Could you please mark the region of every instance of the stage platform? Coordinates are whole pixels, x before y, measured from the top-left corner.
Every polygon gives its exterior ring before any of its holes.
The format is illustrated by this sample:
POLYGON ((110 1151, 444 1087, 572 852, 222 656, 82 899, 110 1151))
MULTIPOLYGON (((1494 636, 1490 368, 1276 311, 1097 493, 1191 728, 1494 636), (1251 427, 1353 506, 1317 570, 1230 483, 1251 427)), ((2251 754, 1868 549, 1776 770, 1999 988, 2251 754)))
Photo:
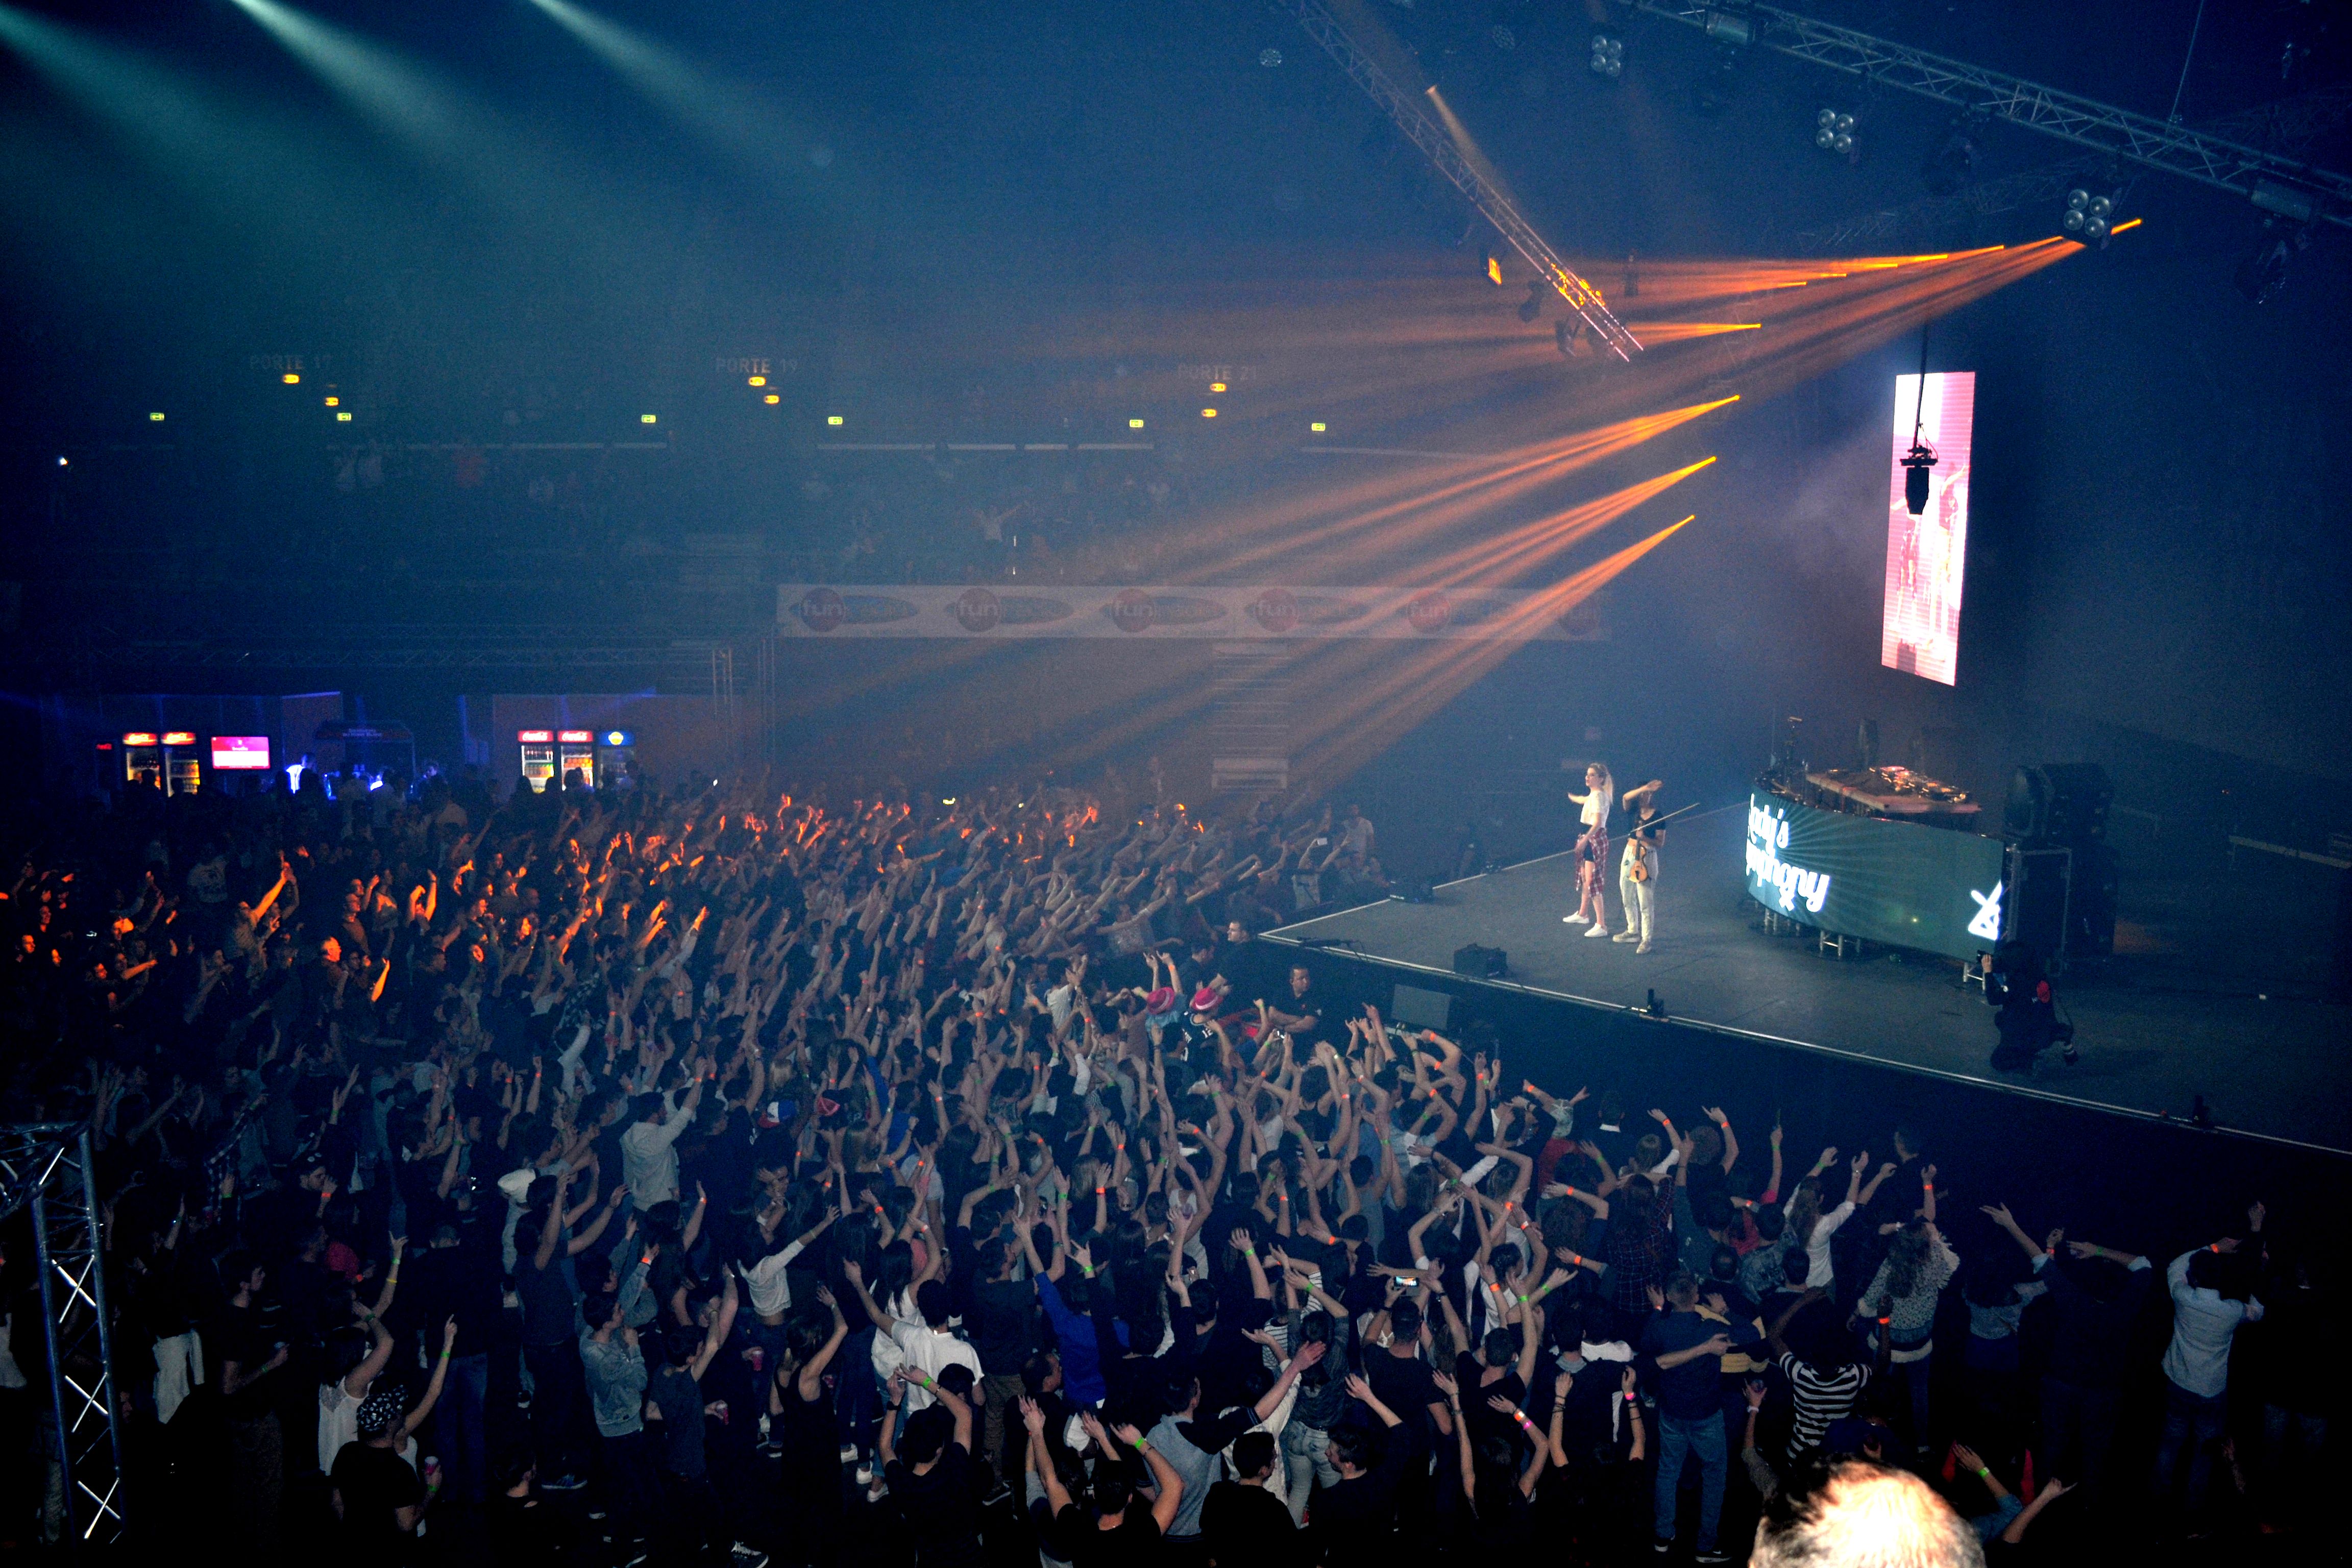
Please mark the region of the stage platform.
MULTIPOLYGON (((1413 972, 1445 975, 1449 992, 1469 984, 1452 974, 1453 952, 1472 942, 1505 950, 1510 965, 1506 980, 1475 984, 1619 1013, 1644 1008, 1652 992, 1676 1023, 1755 1042, 1757 1047, 1827 1055, 2137 1120, 2187 1119, 2200 1094, 2217 1128, 2231 1134, 2352 1154, 2352 1011, 2316 1001, 2222 989, 2146 959, 2116 962, 2104 975, 2077 972, 2060 982, 2060 1001, 2078 1026, 2079 1065, 2046 1051, 2029 1075, 1993 1071, 1994 1016, 1976 987, 1962 987, 1956 961, 1878 949, 1843 961, 1822 952, 1814 935, 1771 936, 1740 881, 1744 812, 1729 806, 1670 833, 1653 952, 1645 955, 1560 921, 1575 906, 1574 859, 1563 852, 1440 887, 1432 905, 1391 900, 1297 922, 1267 934, 1269 942, 1319 947, 1395 968, 1398 982, 1414 984, 1413 972)), ((1611 918, 1622 929, 1612 865, 1611 918)))

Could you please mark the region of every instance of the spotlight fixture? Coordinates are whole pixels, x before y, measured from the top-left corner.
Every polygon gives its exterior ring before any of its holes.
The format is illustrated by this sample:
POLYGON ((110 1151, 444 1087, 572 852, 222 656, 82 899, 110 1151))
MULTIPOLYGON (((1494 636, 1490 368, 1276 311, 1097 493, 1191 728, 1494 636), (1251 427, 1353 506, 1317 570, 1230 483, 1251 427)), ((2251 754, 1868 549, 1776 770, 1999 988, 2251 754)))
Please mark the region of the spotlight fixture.
POLYGON ((1525 323, 1532 323, 1540 316, 1543 307, 1544 286, 1540 280, 1530 280, 1528 297, 1517 308, 1518 318, 1525 323))
POLYGON ((1612 80, 1622 78, 1623 71, 1623 38, 1602 31, 1594 35, 1591 40, 1590 68, 1594 74, 1612 80))
POLYGON ((1905 491, 1906 510, 1910 515, 1918 516, 1925 512, 1930 495, 1930 471, 1939 459, 1936 450, 1915 435, 1915 441, 1906 456, 1898 460, 1906 471, 1905 491))
POLYGON ((2239 264, 2233 274, 2233 285, 2250 303, 2260 306, 2276 298, 2284 289, 2292 256, 2310 245, 2308 228, 2299 225, 2288 225, 2273 219, 2267 221, 2255 247, 2239 264))
POLYGON ((1855 147, 1856 118, 1853 113, 1826 106, 1817 113, 1814 144, 1822 150, 1842 155, 1852 156, 1855 147))
POLYGON ((2086 189, 2078 187, 2069 192, 2060 227, 2068 235, 2090 243, 2103 243, 2114 230, 2114 212, 2120 195, 2095 194, 2086 189))
POLYGON ((1727 10, 1708 10, 1705 16, 1703 28, 1705 36, 1719 44, 1735 47, 1743 47, 1753 42, 1753 25, 1749 16, 1727 10))

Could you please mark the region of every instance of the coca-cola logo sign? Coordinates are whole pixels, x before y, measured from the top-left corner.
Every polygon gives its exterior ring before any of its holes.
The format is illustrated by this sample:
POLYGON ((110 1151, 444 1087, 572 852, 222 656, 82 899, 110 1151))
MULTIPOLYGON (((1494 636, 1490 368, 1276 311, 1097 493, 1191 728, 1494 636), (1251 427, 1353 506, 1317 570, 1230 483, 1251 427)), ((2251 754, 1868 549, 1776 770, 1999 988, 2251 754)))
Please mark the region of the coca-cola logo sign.
POLYGON ((1154 623, 1156 608, 1152 596, 1138 589, 1130 588, 1118 593, 1107 607, 1108 616, 1120 630, 1132 634, 1145 631, 1154 623))
POLYGON ((1260 627, 1268 633, 1281 635, 1294 630, 1299 623, 1300 612, 1298 602, 1295 595, 1286 589, 1273 588, 1263 592, 1248 607, 1248 613, 1260 627))
POLYGON ((1447 595, 1433 590, 1414 595, 1407 606, 1407 619, 1415 631, 1426 634, 1443 630, 1452 619, 1451 605, 1447 595))
POLYGON ((1001 624, 1003 618, 1003 607, 997 596, 992 592, 981 586, 967 589, 953 601, 950 612, 967 632, 977 634, 988 631, 1001 624))
POLYGON ((846 616, 846 607, 840 595, 831 588, 819 587, 812 590, 794 605, 794 612, 810 630, 821 633, 833 631, 843 624, 846 616))

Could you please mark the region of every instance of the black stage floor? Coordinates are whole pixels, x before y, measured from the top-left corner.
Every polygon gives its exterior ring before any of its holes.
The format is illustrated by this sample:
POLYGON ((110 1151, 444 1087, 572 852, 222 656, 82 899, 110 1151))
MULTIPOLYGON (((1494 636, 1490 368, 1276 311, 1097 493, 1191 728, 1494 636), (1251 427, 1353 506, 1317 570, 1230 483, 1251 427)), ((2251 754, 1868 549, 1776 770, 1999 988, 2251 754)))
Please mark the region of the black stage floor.
MULTIPOLYGON (((1992 1071, 1993 1018, 1977 989, 1961 987, 1956 961, 1877 950, 1845 962, 1822 953, 1813 937, 1769 936, 1740 880, 1743 815, 1731 807, 1674 833, 1657 898, 1658 937, 1647 956, 1560 921, 1575 907, 1574 860, 1559 854, 1440 887, 1434 905, 1390 900, 1299 922, 1269 933, 1268 941, 1296 944, 1340 942, 1366 960, 1450 975, 1454 951, 1474 942, 1508 952, 1507 987, 1611 1009, 1641 1008, 1653 990, 1672 1017, 1778 1047, 1822 1052, 2126 1115, 2187 1117, 2201 1093, 2215 1124, 2227 1131, 2338 1152, 2352 1152, 2352 1074, 2346 1064, 2352 1014, 2322 1002, 2216 993, 2191 981, 2169 986, 2162 965, 2136 961, 2103 976, 2078 973, 2060 982, 2060 1000, 2077 1024, 2081 1062, 2070 1067, 2047 1051, 2029 1075, 1992 1071)), ((1611 920, 1622 930, 1613 879, 1611 920)))

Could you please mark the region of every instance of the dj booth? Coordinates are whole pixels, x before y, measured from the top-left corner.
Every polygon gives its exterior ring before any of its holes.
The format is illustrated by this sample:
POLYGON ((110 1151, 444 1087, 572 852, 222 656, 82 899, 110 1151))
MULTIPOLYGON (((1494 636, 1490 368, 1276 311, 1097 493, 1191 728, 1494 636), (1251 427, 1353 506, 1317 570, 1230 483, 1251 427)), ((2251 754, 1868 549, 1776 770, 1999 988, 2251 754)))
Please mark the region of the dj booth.
POLYGON ((1781 917, 1827 932, 1966 960, 1993 949, 2003 935, 2003 900, 2011 847, 2003 838, 1975 831, 1981 808, 1961 791, 1898 767, 1769 773, 1759 779, 1749 796, 1745 863, 1746 889, 1759 904, 1781 917))
POLYGON ((1779 769, 1759 777, 1749 798, 1745 874, 1748 893, 1775 915, 1831 933, 1969 961, 2003 942, 2021 942, 2052 969, 2114 952, 2117 876, 2104 828, 2114 789, 2103 769, 2090 763, 2042 763, 2015 770, 1996 835, 1983 830, 1981 807, 1959 789, 1897 766, 1836 770, 1779 769))

